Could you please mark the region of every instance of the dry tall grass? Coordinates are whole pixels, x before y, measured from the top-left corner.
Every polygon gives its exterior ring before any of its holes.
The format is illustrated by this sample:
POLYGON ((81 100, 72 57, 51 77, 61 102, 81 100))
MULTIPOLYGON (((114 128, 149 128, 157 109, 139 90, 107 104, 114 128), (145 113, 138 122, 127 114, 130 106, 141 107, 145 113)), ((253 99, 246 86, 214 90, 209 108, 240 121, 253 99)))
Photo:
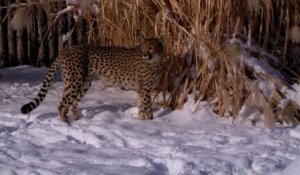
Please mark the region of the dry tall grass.
MULTIPOLYGON (((142 36, 154 36, 163 38, 165 49, 165 70, 161 89, 164 94, 164 105, 174 108, 182 108, 189 95, 193 93, 195 100, 195 111, 199 101, 206 100, 216 106, 215 111, 223 116, 233 116, 234 121, 243 107, 247 105, 256 108, 263 113, 266 118, 266 124, 271 127, 275 121, 286 121, 294 124, 298 123, 299 115, 299 107, 290 100, 285 107, 279 108, 278 106, 285 97, 281 87, 289 87, 291 80, 282 74, 281 64, 292 61, 286 59, 286 54, 290 43, 299 43, 300 11, 300 0, 247 0, 243 1, 237 0, 134 0, 127 1, 114 0, 102 0, 91 2, 97 4, 99 11, 85 7, 84 12, 76 10, 82 5, 75 5, 71 10, 77 17, 86 19, 88 26, 88 42, 109 45, 121 45, 132 46, 138 44, 142 36), (259 62, 264 59, 278 75, 274 76, 271 72, 260 72, 253 68, 249 62, 245 61, 246 56, 253 57, 259 62), (273 84, 272 94, 268 96, 259 85, 260 80, 273 84), (276 52, 280 48, 282 52, 276 52), (168 91, 170 95, 166 96, 168 91)), ((27 2, 41 4, 47 10, 55 0, 36 0, 27 2)), ((297 78, 297 73, 291 78, 297 78)))

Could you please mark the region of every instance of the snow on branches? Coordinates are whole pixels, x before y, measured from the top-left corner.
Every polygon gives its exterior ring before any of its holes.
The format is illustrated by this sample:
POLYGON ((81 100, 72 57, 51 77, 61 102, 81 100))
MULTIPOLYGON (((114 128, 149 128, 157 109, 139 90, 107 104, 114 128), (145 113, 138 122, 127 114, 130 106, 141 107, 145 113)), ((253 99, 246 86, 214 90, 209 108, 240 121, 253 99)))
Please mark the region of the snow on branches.
POLYGON ((100 0, 66 0, 66 8, 62 10, 57 13, 58 15, 71 11, 75 12, 73 17, 74 17, 75 20, 77 20, 79 16, 83 16, 87 13, 91 13, 95 15, 99 14, 100 10, 99 9, 99 4, 100 0))

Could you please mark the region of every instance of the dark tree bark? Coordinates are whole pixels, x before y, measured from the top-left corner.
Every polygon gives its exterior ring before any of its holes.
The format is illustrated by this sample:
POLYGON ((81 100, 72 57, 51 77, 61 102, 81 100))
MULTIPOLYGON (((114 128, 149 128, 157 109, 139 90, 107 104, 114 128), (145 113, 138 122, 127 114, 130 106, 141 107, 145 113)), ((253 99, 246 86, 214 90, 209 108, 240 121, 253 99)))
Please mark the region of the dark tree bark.
POLYGON ((86 31, 87 33, 86 25, 86 21, 84 19, 80 19, 80 20, 77 26, 77 43, 81 44, 85 44, 89 43, 87 41, 86 31))
POLYGON ((31 65, 36 65, 37 61, 38 49, 39 48, 38 43, 38 31, 37 33, 38 28, 37 21, 35 17, 36 10, 37 10, 35 6, 32 6, 28 15, 29 20, 28 23, 27 29, 28 33, 28 39, 27 43, 28 51, 28 63, 31 65))
MULTIPOLYGON (((17 42, 16 31, 14 31, 12 27, 11 22, 13 18, 13 13, 15 9, 11 8, 6 9, 8 10, 8 41, 9 59, 9 65, 12 66, 16 66, 18 65, 17 52, 17 42)), ((6 0, 6 5, 10 5, 16 2, 13 0, 6 0)))
MULTIPOLYGON (((27 64, 27 41, 28 39, 27 34, 27 30, 25 28, 21 28, 16 31, 17 43, 17 52, 18 64, 20 65, 27 64)), ((16 3, 21 3, 24 1, 22 0, 17 0, 16 3)), ((28 20, 28 18, 24 17, 24 19, 28 20)), ((26 8, 25 6, 24 8, 26 8)))
POLYGON ((70 41, 68 42, 70 46, 72 45, 76 45, 77 43, 77 37, 75 27, 75 21, 73 17, 73 14, 69 12, 68 15, 68 32, 72 32, 71 34, 70 41))
MULTIPOLYGON (((48 28, 49 32, 48 35, 49 51, 49 58, 50 62, 54 62, 52 61, 56 58, 58 51, 58 42, 56 26, 54 25, 52 25, 53 19, 48 19, 48 28)), ((52 6, 56 6, 55 2, 53 5, 49 7, 51 13, 55 11, 54 7, 52 6)))
POLYGON ((27 64, 28 63, 27 58, 27 41, 28 39, 27 34, 27 30, 23 29, 17 31, 17 52, 18 64, 23 65, 23 64, 27 64))
MULTIPOLYGON (((58 38, 59 46, 59 50, 60 52, 63 48, 64 50, 65 42, 63 40, 63 35, 66 35, 68 31, 68 19, 67 14, 63 14, 60 18, 59 20, 58 27, 58 38)), ((60 6, 59 10, 61 10, 65 8, 65 2, 59 2, 59 8, 60 6)))
POLYGON ((3 7, 5 6, 5 2, 4 1, 0 1, 0 24, 1 22, 0 31, 0 67, 5 67, 9 66, 8 53, 8 46, 7 29, 7 20, 4 20, 4 19, 6 15, 6 9, 4 8, 2 9, 1 7, 3 7))
POLYGON ((38 59, 38 63, 39 67, 41 65, 49 66, 50 64, 48 49, 49 50, 48 42, 45 37, 46 37, 47 28, 47 15, 45 11, 40 7, 38 7, 38 28, 38 38, 39 46, 38 59))

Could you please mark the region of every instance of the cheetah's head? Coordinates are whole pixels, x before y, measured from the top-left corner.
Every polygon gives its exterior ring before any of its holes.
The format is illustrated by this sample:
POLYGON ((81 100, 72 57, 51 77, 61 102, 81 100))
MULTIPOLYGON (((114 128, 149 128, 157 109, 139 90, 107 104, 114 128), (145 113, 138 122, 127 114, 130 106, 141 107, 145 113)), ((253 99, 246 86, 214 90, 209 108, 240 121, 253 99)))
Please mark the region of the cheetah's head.
POLYGON ((163 55, 163 45, 161 39, 155 38, 144 38, 141 47, 142 45, 142 50, 144 58, 150 62, 156 62, 161 60, 163 55))

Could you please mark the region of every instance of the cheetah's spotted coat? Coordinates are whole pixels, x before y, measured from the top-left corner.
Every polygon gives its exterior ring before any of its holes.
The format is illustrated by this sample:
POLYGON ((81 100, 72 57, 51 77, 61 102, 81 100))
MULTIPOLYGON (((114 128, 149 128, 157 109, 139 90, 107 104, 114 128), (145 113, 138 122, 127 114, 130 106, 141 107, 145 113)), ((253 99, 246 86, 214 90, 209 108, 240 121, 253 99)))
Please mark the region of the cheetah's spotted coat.
POLYGON ((119 86, 128 89, 132 89, 137 91, 139 96, 139 117, 142 119, 153 119, 151 99, 151 89, 159 83, 161 72, 161 61, 163 50, 161 42, 155 38, 147 39, 140 45, 136 47, 130 48, 111 46, 113 47, 100 47, 83 45, 77 46, 73 46, 62 51, 53 63, 49 71, 44 80, 37 96, 34 100, 22 106, 21 111, 23 114, 27 114, 37 107, 44 99, 52 82, 57 69, 60 67, 62 71, 62 75, 64 83, 64 87, 63 96, 58 107, 59 114, 63 121, 69 123, 67 116, 69 109, 72 113, 75 120, 79 119, 76 110, 79 101, 83 98, 90 86, 95 75, 100 76, 102 80, 111 86, 119 86))

